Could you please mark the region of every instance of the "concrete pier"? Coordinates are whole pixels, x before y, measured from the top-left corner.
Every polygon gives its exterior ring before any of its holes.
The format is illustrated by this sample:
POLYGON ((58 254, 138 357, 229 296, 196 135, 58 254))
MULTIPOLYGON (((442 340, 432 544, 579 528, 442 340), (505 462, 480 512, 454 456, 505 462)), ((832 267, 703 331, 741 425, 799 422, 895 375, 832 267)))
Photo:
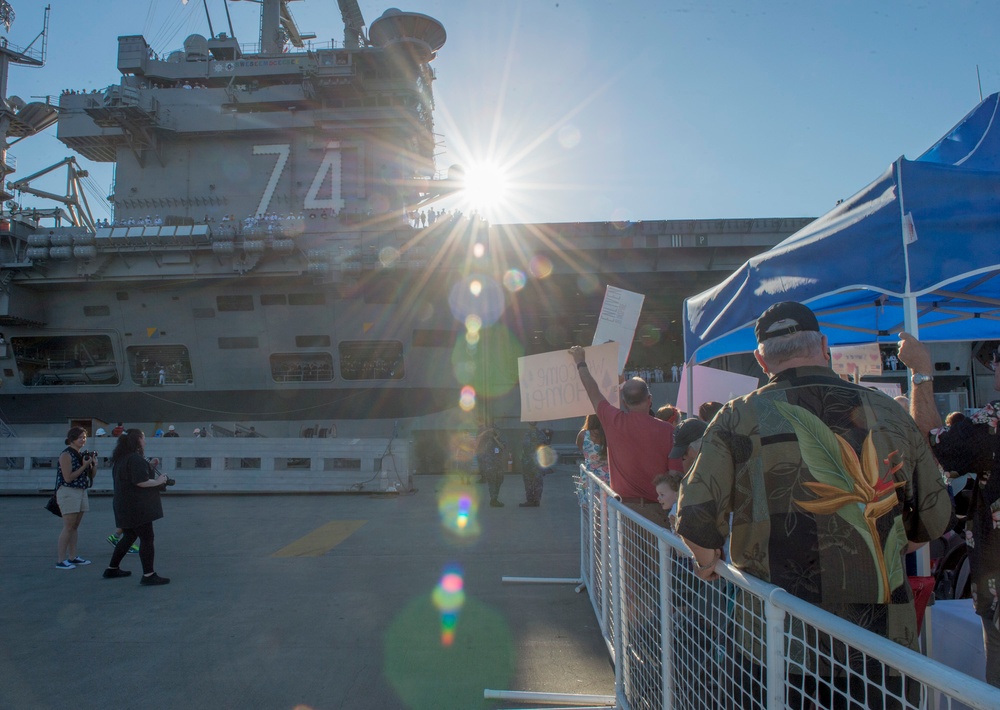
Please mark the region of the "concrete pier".
POLYGON ((570 466, 560 466, 546 479, 541 508, 518 508, 524 496, 520 477, 508 476, 500 493, 506 508, 489 508, 484 485, 464 485, 442 476, 415 476, 415 492, 396 495, 164 495, 165 517, 156 523, 156 572, 173 580, 164 587, 141 587, 139 558, 129 554, 121 567, 134 572, 130 578, 106 580, 100 576, 112 552, 104 538, 115 529, 110 497, 94 496, 79 530, 79 554, 94 563, 64 572, 54 568, 60 521, 44 510, 42 496, 0 496, 0 598, 0 707, 104 709, 240 708, 386 710, 497 708, 524 707, 517 702, 483 699, 483 689, 613 695, 613 671, 585 591, 577 594, 572 585, 502 584, 503 576, 576 578, 579 573, 579 519, 570 466))

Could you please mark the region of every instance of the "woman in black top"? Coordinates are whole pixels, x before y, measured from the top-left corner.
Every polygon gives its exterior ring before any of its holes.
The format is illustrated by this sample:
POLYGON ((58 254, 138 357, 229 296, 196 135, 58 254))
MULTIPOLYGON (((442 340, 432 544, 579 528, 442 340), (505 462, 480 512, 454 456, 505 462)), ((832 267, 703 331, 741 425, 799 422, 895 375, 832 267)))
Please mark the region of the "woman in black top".
POLYGON ((104 578, 128 577, 132 572, 120 570, 119 565, 137 537, 140 541, 139 555, 143 570, 143 576, 139 583, 146 585, 168 584, 170 579, 158 576, 154 570, 154 542, 153 521, 163 517, 160 493, 169 478, 164 474, 158 474, 144 457, 145 435, 140 429, 129 429, 119 439, 112 457, 114 485, 114 500, 113 505, 117 527, 121 528, 123 533, 116 546, 108 567, 104 572, 104 578))

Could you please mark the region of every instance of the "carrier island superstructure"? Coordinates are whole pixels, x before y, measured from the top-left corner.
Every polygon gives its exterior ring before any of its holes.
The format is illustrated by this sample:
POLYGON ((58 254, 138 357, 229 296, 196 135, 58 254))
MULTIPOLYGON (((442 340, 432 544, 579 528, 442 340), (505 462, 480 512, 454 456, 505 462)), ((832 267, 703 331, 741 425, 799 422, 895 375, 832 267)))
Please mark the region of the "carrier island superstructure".
MULTIPOLYGON (((82 423, 92 432, 120 421, 154 430, 172 423, 188 437, 195 426, 281 437, 328 433, 434 439, 455 429, 474 429, 483 418, 517 422, 516 356, 590 342, 606 284, 646 293, 647 300, 633 353, 637 365, 669 366, 682 360, 679 323, 682 298, 710 286, 749 257, 798 230, 808 219, 683 220, 625 223, 490 225, 472 215, 441 214, 433 201, 462 186, 458 168, 441 177, 436 165, 431 62, 447 40, 443 24, 423 14, 389 9, 367 28, 354 0, 341 1, 345 41, 318 45, 297 30, 284 0, 262 0, 260 45, 250 48, 228 33, 188 37, 182 49, 160 55, 137 34, 118 37, 120 82, 97 92, 61 94, 57 108, 43 104, 7 105, 15 128, 42 114, 58 123, 57 138, 85 159, 115 164, 112 222, 95 221, 72 187, 56 209, 39 209, 8 201, 0 236, 0 417, 17 436, 61 435, 68 423, 82 423), (474 393, 475 407, 461 407, 463 387, 474 393)), ((7 201, 33 193, 6 160, 7 201)), ((21 132, 45 129, 41 118, 21 132)))

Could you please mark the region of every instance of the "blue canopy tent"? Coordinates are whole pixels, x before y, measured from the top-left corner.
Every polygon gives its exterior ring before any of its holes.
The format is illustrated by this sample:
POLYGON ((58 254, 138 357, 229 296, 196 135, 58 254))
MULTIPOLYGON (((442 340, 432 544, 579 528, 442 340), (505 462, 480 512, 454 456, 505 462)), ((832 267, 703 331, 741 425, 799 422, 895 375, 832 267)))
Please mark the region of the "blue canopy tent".
POLYGON ((898 332, 905 329, 930 342, 1000 339, 1000 94, 993 94, 983 101, 935 145, 914 161, 899 158, 876 181, 765 253, 751 259, 720 285, 686 300, 683 312, 685 359, 688 366, 728 354, 752 351, 757 346, 752 329, 756 318, 772 303, 788 300, 805 302, 816 312, 822 328, 832 345, 896 341, 898 332))

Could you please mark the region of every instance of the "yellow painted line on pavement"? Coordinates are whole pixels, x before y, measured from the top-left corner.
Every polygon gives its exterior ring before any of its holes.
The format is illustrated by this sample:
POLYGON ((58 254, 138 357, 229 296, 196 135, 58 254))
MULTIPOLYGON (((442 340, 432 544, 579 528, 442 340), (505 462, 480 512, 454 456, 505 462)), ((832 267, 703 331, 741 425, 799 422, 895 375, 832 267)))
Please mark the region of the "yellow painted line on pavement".
POLYGON ((314 557, 323 555, 341 543, 368 521, 362 520, 343 520, 329 522, 274 553, 271 557, 314 557))

